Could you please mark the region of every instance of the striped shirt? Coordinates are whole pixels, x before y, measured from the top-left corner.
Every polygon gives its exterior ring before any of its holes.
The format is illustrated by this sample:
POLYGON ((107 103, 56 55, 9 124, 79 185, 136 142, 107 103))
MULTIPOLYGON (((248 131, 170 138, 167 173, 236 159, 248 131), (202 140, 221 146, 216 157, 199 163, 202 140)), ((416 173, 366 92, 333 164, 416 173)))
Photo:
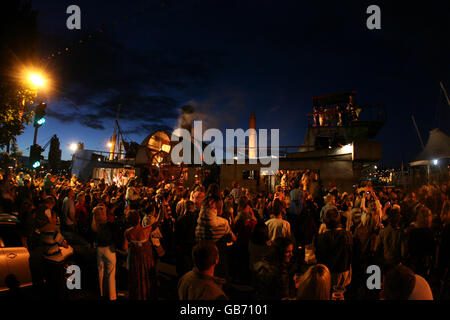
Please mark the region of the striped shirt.
POLYGON ((199 215, 195 232, 196 241, 209 240, 216 241, 220 240, 224 236, 233 234, 229 223, 226 219, 217 216, 217 211, 207 209, 202 205, 199 215))
POLYGON ((45 259, 54 261, 59 262, 64 260, 64 256, 63 256, 59 246, 63 244, 64 238, 61 234, 58 226, 49 223, 40 229, 41 241, 44 247, 43 255, 45 259))

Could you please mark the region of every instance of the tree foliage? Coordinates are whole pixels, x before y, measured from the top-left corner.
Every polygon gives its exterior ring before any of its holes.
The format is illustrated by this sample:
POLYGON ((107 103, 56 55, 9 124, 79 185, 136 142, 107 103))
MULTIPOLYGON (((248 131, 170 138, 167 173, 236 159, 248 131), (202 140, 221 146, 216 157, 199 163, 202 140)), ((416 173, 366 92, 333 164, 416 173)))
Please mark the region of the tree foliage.
POLYGON ((31 123, 33 113, 30 106, 34 101, 35 93, 31 90, 12 85, 1 83, 0 88, 0 148, 5 148, 11 143, 15 143, 15 137, 21 134, 26 124, 31 123))

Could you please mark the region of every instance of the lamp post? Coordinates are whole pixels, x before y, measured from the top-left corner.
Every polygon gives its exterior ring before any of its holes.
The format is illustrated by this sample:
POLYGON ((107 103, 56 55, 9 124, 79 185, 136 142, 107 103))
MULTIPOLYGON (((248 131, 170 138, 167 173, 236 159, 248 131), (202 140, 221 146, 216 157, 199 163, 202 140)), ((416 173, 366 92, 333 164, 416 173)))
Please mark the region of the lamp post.
MULTIPOLYGON (((34 124, 35 129, 33 141, 33 144, 30 149, 30 163, 33 168, 37 168, 40 164, 41 154, 43 150, 40 146, 37 145, 37 137, 38 129, 45 121, 44 115, 45 115, 46 103, 39 103, 36 107, 35 111, 34 124)), ((46 85, 46 81, 41 73, 33 72, 27 72, 25 76, 25 81, 27 85, 30 89, 35 91, 37 96, 38 89, 43 89, 46 85)), ((21 104, 25 107, 25 101, 21 104)))
MULTIPOLYGON (((35 130, 34 134, 33 145, 35 145, 37 140, 37 134, 39 126, 42 125, 45 120, 43 117, 45 112, 45 109, 46 105, 42 103, 36 106, 35 115, 35 120, 34 124, 35 130)), ((45 88, 46 81, 42 75, 42 74, 35 72, 30 72, 27 76, 28 84, 29 82, 30 87, 36 90, 36 91, 41 88, 45 88)))

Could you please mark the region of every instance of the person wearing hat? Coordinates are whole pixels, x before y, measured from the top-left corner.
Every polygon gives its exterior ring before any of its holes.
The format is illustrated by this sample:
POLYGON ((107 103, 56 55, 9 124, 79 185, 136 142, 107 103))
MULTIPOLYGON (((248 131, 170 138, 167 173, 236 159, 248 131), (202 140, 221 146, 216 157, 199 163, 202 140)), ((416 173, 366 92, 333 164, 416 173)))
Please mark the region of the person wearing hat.
POLYGON ((44 183, 43 187, 47 192, 48 193, 52 188, 54 186, 52 181, 52 177, 50 173, 47 173, 44 179, 44 183))

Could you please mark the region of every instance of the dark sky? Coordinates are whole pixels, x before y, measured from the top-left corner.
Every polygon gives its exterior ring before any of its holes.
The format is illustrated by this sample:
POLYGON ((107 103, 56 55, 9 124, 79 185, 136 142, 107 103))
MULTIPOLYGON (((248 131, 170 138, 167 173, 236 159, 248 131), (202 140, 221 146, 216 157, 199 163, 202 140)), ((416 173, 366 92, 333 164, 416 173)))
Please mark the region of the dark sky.
MULTIPOLYGON (((82 141, 87 149, 106 150, 106 144, 112 133, 117 107, 121 105, 119 121, 126 138, 139 142, 156 129, 173 129, 177 124, 181 105, 190 104, 196 108, 199 119, 203 119, 209 127, 226 128, 248 128, 248 117, 251 111, 256 113, 257 128, 280 128, 280 145, 302 145, 307 125, 305 114, 312 111, 312 96, 356 89, 358 104, 385 104, 389 120, 376 138, 383 143, 383 164, 398 165, 402 160, 409 161, 420 151, 420 144, 411 119, 414 114, 425 144, 430 130, 437 127, 450 134, 450 108, 440 90, 439 81, 443 81, 450 92, 449 43, 449 1, 406 2, 400 1, 244 1, 240 0, 212 1, 200 0, 162 1, 33 1, 33 7, 37 10, 41 35, 41 56, 54 84, 53 90, 47 94, 49 116, 45 125, 39 129, 38 143, 44 145, 55 132, 60 137, 64 160, 71 158, 68 143, 82 141), (81 7, 81 30, 67 30, 66 25, 66 8, 73 3, 81 7), (381 7, 381 30, 368 30, 366 9, 372 3, 381 7)), ((31 143, 34 130, 30 125, 18 139, 19 147, 24 151, 31 143)))

